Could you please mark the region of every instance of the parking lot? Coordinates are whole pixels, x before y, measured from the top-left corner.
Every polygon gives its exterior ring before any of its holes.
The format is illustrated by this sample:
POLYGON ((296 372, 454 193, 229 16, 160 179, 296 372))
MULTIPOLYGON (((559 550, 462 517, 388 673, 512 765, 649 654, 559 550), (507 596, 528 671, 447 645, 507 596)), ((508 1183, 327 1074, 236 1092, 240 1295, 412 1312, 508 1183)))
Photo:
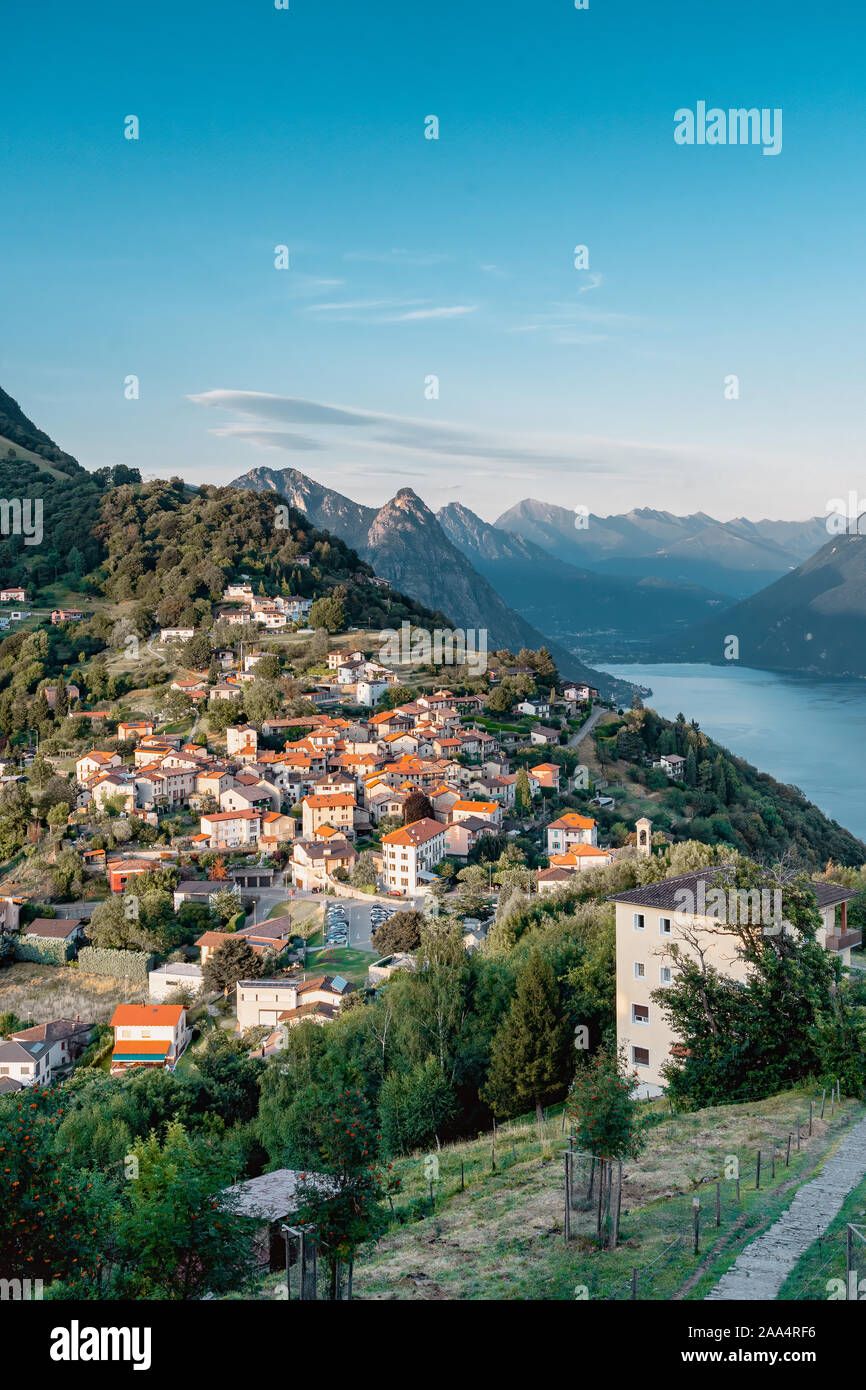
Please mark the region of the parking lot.
MULTIPOLYGON (((338 900, 328 899, 327 906, 329 912, 340 914, 340 920, 345 921, 348 933, 348 941, 344 943, 327 942, 327 933, 330 928, 326 921, 326 944, 346 944, 352 948, 371 951, 375 949, 371 941, 373 925, 371 915, 379 905, 350 899, 338 900)), ((381 910, 390 915, 397 909, 392 906, 381 905, 381 910)))

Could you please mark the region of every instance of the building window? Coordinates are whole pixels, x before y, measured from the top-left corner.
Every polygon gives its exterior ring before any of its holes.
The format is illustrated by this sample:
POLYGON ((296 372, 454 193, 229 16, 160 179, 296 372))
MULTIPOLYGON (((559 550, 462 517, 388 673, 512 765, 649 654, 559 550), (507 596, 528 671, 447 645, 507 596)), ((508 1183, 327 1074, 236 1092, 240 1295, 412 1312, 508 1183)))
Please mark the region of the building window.
POLYGON ((666 917, 659 917, 659 933, 662 935, 670 935, 672 930, 671 919, 666 917))
POLYGON ((634 962, 634 975, 635 979, 641 979, 645 978, 645 964, 642 962, 634 962))
POLYGON ((650 1063, 649 1050, 641 1047, 632 1047, 632 1063, 636 1066, 643 1066, 648 1067, 650 1063))
POLYGON ((643 913, 634 913, 633 919, 634 929, 636 931, 643 931, 645 928, 645 918, 643 913))
POLYGON ((640 1024, 649 1024, 649 1006, 636 1004, 632 1004, 632 1022, 640 1024))
POLYGON ((672 968, 668 966, 660 966, 660 985, 669 985, 672 980, 672 968))

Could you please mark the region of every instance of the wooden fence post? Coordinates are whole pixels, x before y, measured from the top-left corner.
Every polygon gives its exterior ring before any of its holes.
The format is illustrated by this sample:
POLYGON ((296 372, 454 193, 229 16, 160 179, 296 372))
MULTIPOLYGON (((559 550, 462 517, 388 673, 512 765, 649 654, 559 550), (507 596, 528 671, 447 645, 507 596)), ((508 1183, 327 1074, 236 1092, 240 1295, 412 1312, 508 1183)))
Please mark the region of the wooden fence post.
POLYGON ((618 1170, 617 1197, 615 1211, 612 1244, 612 1248, 616 1249, 618 1242, 621 1207, 622 1185, 622 1160, 618 1160, 618 1170))
POLYGON ((760 1188, 761 1155, 761 1153, 759 1149, 757 1152, 756 1181, 756 1191, 760 1188))
POLYGON ((827 1090, 825 1086, 822 1091, 821 1110, 820 1117, 823 1121, 824 1115, 827 1090))
POLYGON ((789 1166, 790 1159, 791 1143, 792 1136, 791 1136, 790 1131, 787 1140, 787 1145, 785 1165, 786 1167, 789 1166))
POLYGON ((564 1240, 567 1245, 569 1241, 571 1232, 570 1229, 571 1205, 570 1200, 570 1160, 571 1156, 567 1151, 564 1155, 564 1166, 565 1188, 564 1195, 565 1199, 564 1218, 564 1240))
POLYGON ((694 1254, 698 1256, 700 1249, 700 1199, 694 1196, 693 1200, 694 1222, 694 1254))
POLYGON ((716 1226, 720 1228, 721 1222, 721 1185, 720 1181, 716 1181, 716 1226))

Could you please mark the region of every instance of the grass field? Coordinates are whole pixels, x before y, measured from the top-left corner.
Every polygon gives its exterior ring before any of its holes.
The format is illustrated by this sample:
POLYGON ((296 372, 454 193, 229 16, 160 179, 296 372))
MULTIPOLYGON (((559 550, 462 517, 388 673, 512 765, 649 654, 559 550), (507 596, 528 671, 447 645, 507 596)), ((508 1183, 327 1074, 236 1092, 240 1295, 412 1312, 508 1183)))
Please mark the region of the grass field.
POLYGON ((38 1023, 62 1017, 77 1017, 94 1022, 108 1022, 117 1004, 124 1002, 144 1002, 147 998, 147 982, 127 982, 106 976, 87 974, 77 969, 17 961, 0 972, 0 1012, 12 1011, 23 1019, 32 1019, 38 1023))
POLYGON ((394 1226, 371 1255, 355 1264, 356 1296, 377 1299, 628 1299, 633 1268, 638 1270, 639 1299, 702 1298, 747 1242, 786 1208, 796 1186, 807 1179, 864 1107, 845 1100, 831 1123, 814 1121, 812 1139, 805 1136, 810 1094, 793 1090, 762 1102, 709 1109, 692 1115, 659 1117, 641 1157, 624 1165, 620 1245, 616 1251, 600 1250, 595 1239, 595 1212, 587 1206, 572 1211, 572 1239, 567 1247, 563 1238, 563 1151, 567 1146, 558 1114, 541 1126, 528 1119, 499 1128, 493 1172, 490 1136, 395 1162, 405 1190, 394 1204, 410 1223, 394 1226), (734 1179, 721 1177, 721 1226, 715 1227, 716 1180, 736 1158, 740 1166, 740 1197, 734 1179), (804 1141, 785 1167, 787 1137, 798 1118, 804 1122, 804 1141), (698 1256, 692 1249, 693 1197, 701 1199, 702 1232, 698 1256), (429 1198, 430 1175, 434 1175, 434 1211, 420 1220, 411 1219, 429 1198), (762 1147, 762 1187, 755 1188, 756 1150, 762 1147), (775 1177, 771 1177, 772 1140, 777 1140, 775 1177), (461 1160, 466 1190, 461 1191, 461 1160))
POLYGON ((313 925, 320 929, 323 909, 322 904, 306 900, 288 900, 277 904, 269 911, 267 920, 287 915, 291 916, 293 925, 297 928, 298 934, 306 936, 313 925))
POLYGON ((341 975, 350 983, 358 987, 365 985, 368 967, 376 958, 376 953, 350 948, 326 948, 308 951, 307 972, 321 970, 325 973, 341 975))

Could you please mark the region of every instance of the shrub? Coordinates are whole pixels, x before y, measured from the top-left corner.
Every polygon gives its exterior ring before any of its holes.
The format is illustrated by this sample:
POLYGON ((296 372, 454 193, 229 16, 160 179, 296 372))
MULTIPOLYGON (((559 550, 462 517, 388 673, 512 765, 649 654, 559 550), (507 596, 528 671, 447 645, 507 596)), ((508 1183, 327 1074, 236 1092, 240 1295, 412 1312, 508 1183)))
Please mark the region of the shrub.
POLYGON ((80 969, 88 973, 110 976, 116 978, 127 978, 145 982, 154 959, 151 953, 128 951, 106 948, 86 947, 79 950, 78 961, 80 969))
POLYGON ((74 950, 70 943, 52 938, 29 936, 25 938, 16 938, 14 945, 14 956, 18 960, 54 965, 66 964, 74 950))

